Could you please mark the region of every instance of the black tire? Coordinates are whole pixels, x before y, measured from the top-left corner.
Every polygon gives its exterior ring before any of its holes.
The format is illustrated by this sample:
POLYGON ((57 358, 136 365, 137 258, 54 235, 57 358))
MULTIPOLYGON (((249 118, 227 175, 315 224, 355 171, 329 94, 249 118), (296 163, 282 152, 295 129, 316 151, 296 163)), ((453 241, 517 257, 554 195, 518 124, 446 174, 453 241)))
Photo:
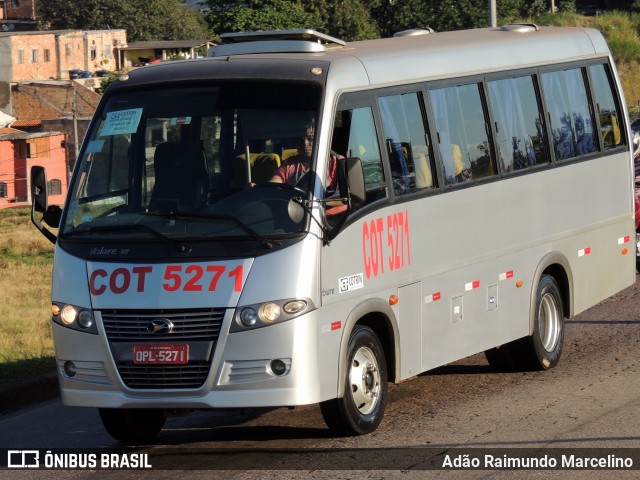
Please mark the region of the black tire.
POLYGON ((535 370, 544 370, 552 368, 558 363, 562 351, 564 336, 564 312, 562 298, 558 285, 554 278, 549 275, 543 275, 540 280, 536 294, 535 316, 533 320, 533 334, 528 336, 484 352, 490 366, 500 371, 535 370))
POLYGON ((102 423, 109 434, 115 439, 125 443, 138 442, 147 442, 153 440, 162 429, 166 419, 165 411, 161 409, 122 409, 100 408, 99 412, 102 423))
POLYGON ((512 351, 512 344, 506 344, 491 349, 484 352, 486 358, 489 364, 494 370, 501 371, 515 371, 519 368, 518 364, 514 358, 512 351))
POLYGON ((387 400, 387 370, 384 352, 377 336, 369 327, 357 325, 351 334, 347 350, 347 367, 344 380, 345 391, 343 397, 321 402, 320 407, 323 418, 331 430, 340 435, 360 435, 369 433, 375 430, 382 420, 387 400))
POLYGON ((523 338, 510 347, 513 351, 516 361, 522 369, 531 370, 546 370, 556 366, 560 358, 563 346, 564 334, 564 311, 562 297, 556 280, 551 275, 541 275, 536 294, 536 302, 534 314, 533 332, 531 336, 523 338))

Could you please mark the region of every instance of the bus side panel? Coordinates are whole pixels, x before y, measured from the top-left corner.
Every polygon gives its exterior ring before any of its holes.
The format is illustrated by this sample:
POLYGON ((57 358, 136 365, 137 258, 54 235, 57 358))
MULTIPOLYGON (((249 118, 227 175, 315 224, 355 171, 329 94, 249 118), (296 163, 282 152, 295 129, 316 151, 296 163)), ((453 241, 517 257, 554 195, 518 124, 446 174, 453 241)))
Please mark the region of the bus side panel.
POLYGON ((390 288, 397 289, 400 303, 392 308, 398 317, 401 373, 403 378, 417 374, 413 365, 420 364, 426 370, 530 334, 530 307, 537 283, 536 272, 543 258, 552 251, 568 259, 573 280, 573 308, 577 313, 631 284, 633 280, 633 232, 630 189, 622 188, 630 181, 626 154, 618 154, 432 196, 377 210, 351 224, 323 251, 322 266, 323 304, 331 304, 356 298, 379 297, 390 288), (422 295, 405 295, 406 286, 421 283, 422 295), (412 319, 421 311, 421 324, 412 319), (415 336, 422 337, 421 346, 415 340, 415 336))

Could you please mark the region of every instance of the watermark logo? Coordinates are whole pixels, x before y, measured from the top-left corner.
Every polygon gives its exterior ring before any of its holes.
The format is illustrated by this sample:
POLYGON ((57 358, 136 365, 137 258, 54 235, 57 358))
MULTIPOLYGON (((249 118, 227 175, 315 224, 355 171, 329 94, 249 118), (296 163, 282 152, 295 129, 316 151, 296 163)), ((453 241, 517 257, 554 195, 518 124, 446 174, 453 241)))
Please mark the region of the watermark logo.
POLYGON ((41 453, 37 450, 8 450, 7 464, 8 468, 39 468, 40 464, 39 455, 41 453))

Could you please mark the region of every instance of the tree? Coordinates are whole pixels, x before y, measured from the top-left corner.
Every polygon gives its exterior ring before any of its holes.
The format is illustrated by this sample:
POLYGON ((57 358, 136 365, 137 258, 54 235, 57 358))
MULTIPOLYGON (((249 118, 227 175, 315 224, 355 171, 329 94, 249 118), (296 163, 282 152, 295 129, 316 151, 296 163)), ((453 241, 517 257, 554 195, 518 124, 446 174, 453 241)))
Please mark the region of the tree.
POLYGON ((332 0, 311 0, 304 3, 304 7, 306 11, 317 13, 324 21, 322 27, 323 32, 346 41, 379 38, 380 32, 378 24, 372 14, 372 8, 379 4, 380 0, 367 1, 357 0, 344 0, 340 1, 332 0))
MULTIPOLYGON (((489 0, 410 0, 398 1, 380 0, 372 10, 372 14, 380 28, 381 36, 386 37, 391 36, 396 32, 413 28, 420 28, 429 27, 437 31, 443 31, 489 27, 489 0)), ((498 25, 513 22, 526 13, 527 9, 531 9, 530 5, 541 0, 499 0, 497 4, 498 25)))
POLYGON ((127 28, 127 32, 131 32, 133 37, 140 40, 173 40, 196 39, 208 39, 211 35, 206 23, 200 14, 194 10, 184 6, 179 0, 129 0, 135 7, 135 17, 127 28))
POLYGON ((96 30, 103 29, 126 29, 128 41, 151 40, 206 39, 211 35, 199 13, 186 7, 178 0, 81 0, 37 0, 38 15, 43 30, 60 29, 96 30))
POLYGON ((205 17, 212 31, 217 34, 242 31, 296 29, 302 28, 321 29, 323 22, 317 13, 305 11, 301 5, 294 1, 288 0, 255 0, 226 2, 217 0, 208 0, 209 8, 205 17))

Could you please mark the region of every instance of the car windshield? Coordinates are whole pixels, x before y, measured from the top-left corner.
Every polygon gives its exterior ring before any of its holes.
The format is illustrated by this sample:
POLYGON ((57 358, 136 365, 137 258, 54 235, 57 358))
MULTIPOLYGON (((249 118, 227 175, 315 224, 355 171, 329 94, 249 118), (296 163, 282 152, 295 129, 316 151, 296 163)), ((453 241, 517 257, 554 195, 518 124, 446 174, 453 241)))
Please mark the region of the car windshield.
POLYGON ((243 240, 269 243, 270 239, 299 234, 307 227, 303 216, 290 215, 291 199, 306 196, 310 183, 307 176, 297 183, 279 183, 272 181, 281 164, 290 157, 303 157, 311 168, 316 143, 309 135, 309 126, 315 124, 320 96, 318 87, 311 85, 262 82, 222 82, 215 84, 165 87, 115 92, 107 100, 87 137, 71 189, 72 193, 61 230, 65 238, 137 239, 162 240, 243 240), (308 152, 300 152, 305 138, 308 152))

